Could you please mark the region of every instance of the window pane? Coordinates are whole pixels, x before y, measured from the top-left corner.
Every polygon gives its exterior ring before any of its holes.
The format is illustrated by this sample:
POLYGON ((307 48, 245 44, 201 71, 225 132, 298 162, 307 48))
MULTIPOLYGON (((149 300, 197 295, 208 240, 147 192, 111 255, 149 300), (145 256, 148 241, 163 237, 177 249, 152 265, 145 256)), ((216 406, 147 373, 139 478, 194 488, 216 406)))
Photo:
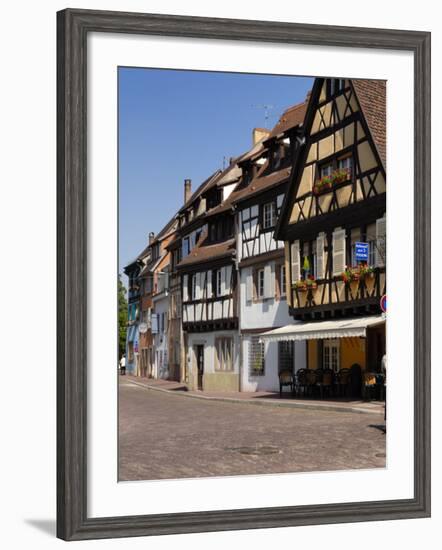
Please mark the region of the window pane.
POLYGON ((283 371, 288 371, 292 372, 293 368, 294 344, 294 342, 290 341, 278 342, 278 369, 279 373, 283 371))
POLYGON ((320 176, 322 177, 331 175, 332 171, 332 164, 329 164, 322 166, 320 170, 320 176))
POLYGON ((255 376, 264 375, 264 344, 259 342, 259 337, 252 337, 249 344, 249 372, 251 376, 255 376))

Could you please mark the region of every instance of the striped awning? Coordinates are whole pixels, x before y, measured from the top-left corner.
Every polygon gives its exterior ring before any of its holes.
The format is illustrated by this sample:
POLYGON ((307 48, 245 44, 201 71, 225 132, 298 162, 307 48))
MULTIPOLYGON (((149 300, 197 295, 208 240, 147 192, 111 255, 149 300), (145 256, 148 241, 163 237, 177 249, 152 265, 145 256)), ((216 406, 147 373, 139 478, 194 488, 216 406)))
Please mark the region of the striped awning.
POLYGON ((348 319, 341 319, 303 323, 291 324, 263 333, 259 335, 261 342, 294 341, 316 339, 327 339, 351 337, 366 337, 366 328, 378 325, 385 323, 385 315, 373 315, 375 316, 360 317, 348 319))

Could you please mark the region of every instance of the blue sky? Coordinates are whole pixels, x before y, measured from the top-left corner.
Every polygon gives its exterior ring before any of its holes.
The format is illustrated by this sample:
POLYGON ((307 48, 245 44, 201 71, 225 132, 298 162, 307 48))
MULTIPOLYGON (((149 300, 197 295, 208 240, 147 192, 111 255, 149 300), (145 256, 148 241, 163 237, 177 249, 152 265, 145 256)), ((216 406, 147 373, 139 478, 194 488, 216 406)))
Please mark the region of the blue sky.
POLYGON ((292 105, 303 101, 314 79, 288 76, 280 76, 135 68, 119 68, 119 273, 146 246, 149 231, 157 233, 183 204, 183 180, 190 177, 193 190, 215 170, 223 167, 223 157, 237 156, 251 148, 253 127, 273 127, 283 110, 292 105), (264 105, 272 105, 266 121, 264 105))

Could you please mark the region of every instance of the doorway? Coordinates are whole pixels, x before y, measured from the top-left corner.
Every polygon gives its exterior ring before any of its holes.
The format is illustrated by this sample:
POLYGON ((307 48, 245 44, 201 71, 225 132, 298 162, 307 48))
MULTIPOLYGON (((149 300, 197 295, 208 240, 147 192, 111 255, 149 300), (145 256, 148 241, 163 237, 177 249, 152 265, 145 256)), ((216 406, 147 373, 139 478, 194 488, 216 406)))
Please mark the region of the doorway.
POLYGON ((203 386, 204 364, 204 345, 195 345, 194 350, 196 359, 197 373, 197 386, 198 390, 203 390, 203 386))

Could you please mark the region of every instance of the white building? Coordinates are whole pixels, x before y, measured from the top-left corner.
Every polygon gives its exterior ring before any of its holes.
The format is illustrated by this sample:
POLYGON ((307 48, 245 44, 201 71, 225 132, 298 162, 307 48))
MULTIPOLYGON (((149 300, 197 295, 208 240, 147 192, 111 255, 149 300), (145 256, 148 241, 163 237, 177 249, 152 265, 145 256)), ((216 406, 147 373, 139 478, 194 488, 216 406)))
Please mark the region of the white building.
POLYGON ((241 391, 279 391, 279 373, 287 370, 293 373, 306 366, 306 347, 304 342, 280 342, 262 343, 259 335, 266 331, 292 323, 286 300, 287 275, 283 242, 274 240, 273 236, 291 174, 292 160, 299 146, 300 127, 304 119, 306 102, 286 110, 273 131, 269 132, 261 148, 253 154, 245 156, 240 164, 243 170, 243 186, 235 199, 236 215, 236 263, 240 280, 239 325, 241 344, 241 374, 240 385, 241 391))

